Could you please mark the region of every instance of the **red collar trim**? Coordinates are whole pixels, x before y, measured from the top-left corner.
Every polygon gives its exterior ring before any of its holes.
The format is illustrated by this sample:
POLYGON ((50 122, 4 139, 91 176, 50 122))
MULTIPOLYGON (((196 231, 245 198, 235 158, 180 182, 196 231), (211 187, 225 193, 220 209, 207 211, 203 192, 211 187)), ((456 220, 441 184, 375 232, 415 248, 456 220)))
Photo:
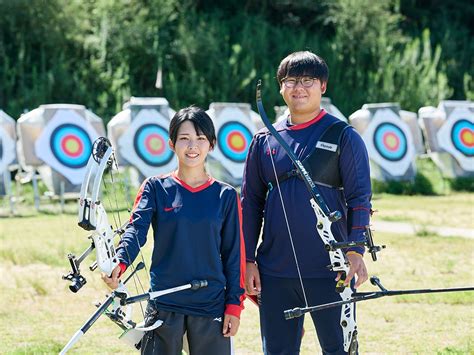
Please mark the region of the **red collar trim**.
POLYGON ((304 123, 291 126, 288 127, 289 130, 298 130, 306 128, 311 125, 317 122, 321 119, 322 119, 324 115, 326 115, 327 112, 323 109, 321 109, 319 113, 316 117, 309 121, 304 123))
POLYGON ((196 187, 192 187, 182 180, 177 176, 176 171, 171 172, 171 177, 183 187, 189 191, 193 193, 201 191, 205 189, 211 185, 215 180, 215 179, 209 176, 209 178, 205 183, 201 185, 196 187))

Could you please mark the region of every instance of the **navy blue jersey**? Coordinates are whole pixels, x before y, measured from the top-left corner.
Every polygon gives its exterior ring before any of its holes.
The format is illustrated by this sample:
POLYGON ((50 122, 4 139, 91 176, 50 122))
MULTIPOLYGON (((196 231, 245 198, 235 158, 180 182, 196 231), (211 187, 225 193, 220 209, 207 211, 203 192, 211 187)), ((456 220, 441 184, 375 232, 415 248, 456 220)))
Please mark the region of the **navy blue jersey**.
POLYGON ((241 214, 239 197, 235 189, 226 184, 210 178, 208 182, 196 188, 191 187, 173 174, 148 178, 142 185, 137 196, 131 218, 118 249, 118 255, 121 262, 128 266, 136 258, 140 247, 145 244, 150 223, 153 229, 153 239, 154 243, 150 273, 152 291, 157 291, 188 283, 192 280, 207 280, 209 285, 196 291, 186 290, 156 298, 155 304, 159 309, 197 316, 219 317, 224 313, 240 316, 244 294, 245 251, 241 229, 241 214))
MULTIPOLYGON (((265 127, 254 136, 246 162, 242 191, 243 227, 248 261, 257 261, 260 272, 267 275, 281 277, 298 277, 297 270, 282 206, 277 186, 269 190, 267 184, 275 181, 275 177, 294 169, 292 162, 284 150, 265 127), (262 241, 256 251, 263 221, 262 241), (270 154, 275 164, 275 173, 270 154)), ((338 210, 342 213, 342 218, 331 225, 333 234, 337 241, 355 241, 364 240, 365 226, 369 224, 371 191, 369 162, 367 152, 362 139, 352 127, 344 131, 340 146, 339 168, 343 186, 342 190, 319 185, 322 197, 331 211, 338 210)), ((310 195, 302 179, 295 177, 283 182, 280 187, 302 277, 333 277, 334 273, 326 268, 330 264, 329 255, 316 229, 317 218, 310 204, 310 195)), ((338 119, 322 110, 316 118, 304 124, 290 125, 286 120, 275 123, 274 126, 302 162, 312 152, 323 132, 338 119)), ((351 249, 362 254, 365 250, 360 247, 351 249)))

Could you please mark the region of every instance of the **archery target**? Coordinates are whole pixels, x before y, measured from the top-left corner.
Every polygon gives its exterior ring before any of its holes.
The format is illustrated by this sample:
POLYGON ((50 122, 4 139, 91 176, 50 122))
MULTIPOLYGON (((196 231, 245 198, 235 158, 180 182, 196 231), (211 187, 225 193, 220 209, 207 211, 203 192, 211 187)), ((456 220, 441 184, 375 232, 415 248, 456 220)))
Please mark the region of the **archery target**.
POLYGON ((403 176, 413 162, 415 155, 413 139, 411 132, 408 126, 393 110, 387 109, 377 109, 374 115, 362 136, 366 144, 370 159, 381 167, 393 176, 403 176))
POLYGON ((373 138, 374 146, 380 155, 385 159, 392 161, 398 161, 402 159, 406 155, 407 151, 407 139, 405 135, 401 129, 394 124, 387 122, 383 122, 376 127, 373 138))
POLYGON ((442 126, 438 132, 437 135, 439 146, 452 155, 458 162, 465 171, 474 171, 474 114, 469 110, 465 108, 456 108, 451 113, 446 121, 442 126))
POLYGON ((168 147, 169 134, 167 130, 158 124, 145 124, 136 131, 134 138, 134 148, 140 158, 147 164, 151 166, 158 167, 167 164, 173 157, 173 152, 168 147))
POLYGON ((51 134, 50 143, 51 152, 62 165, 72 168, 81 168, 86 166, 91 153, 92 143, 87 132, 81 127, 75 124, 66 123, 55 128, 51 134))
POLYGON ((465 119, 461 119, 454 124, 451 131, 451 138, 455 148, 468 158, 474 156, 474 124, 465 119))
POLYGON ((222 165, 230 174, 234 178, 242 178, 246 157, 256 128, 252 120, 250 113, 250 109, 244 109, 237 105, 233 106, 230 104, 226 108, 225 104, 211 104, 211 108, 207 111, 213 120, 216 130, 217 141, 214 150, 209 154, 222 165))
POLYGON ((84 175, 86 166, 92 151, 92 142, 99 136, 94 129, 83 117, 73 110, 59 109, 54 115, 45 127, 35 143, 35 151, 37 156, 47 164, 68 179, 72 184, 77 185, 81 183, 84 175))
POLYGON ((132 121, 128 129, 118 140, 120 155, 132 165, 136 167, 144 176, 152 176, 166 173, 176 168, 176 162, 174 158, 174 152, 170 149, 168 144, 169 136, 168 130, 169 120, 155 109, 141 109, 132 121))
POLYGON ((226 158, 234 162, 239 163, 245 162, 246 156, 253 136, 249 129, 246 126, 239 122, 226 122, 220 129, 217 136, 217 144, 226 158))
POLYGON ((0 126, 0 175, 7 169, 8 165, 14 161, 15 157, 15 142, 10 136, 4 128, 0 126))

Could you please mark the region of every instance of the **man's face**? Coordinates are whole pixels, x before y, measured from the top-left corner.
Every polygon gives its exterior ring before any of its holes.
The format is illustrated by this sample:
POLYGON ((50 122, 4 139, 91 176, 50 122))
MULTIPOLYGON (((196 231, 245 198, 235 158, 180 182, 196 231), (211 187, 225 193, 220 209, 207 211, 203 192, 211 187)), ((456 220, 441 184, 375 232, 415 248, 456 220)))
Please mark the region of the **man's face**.
POLYGON ((280 92, 289 109, 291 115, 300 115, 313 113, 319 110, 321 101, 322 94, 324 94, 326 90, 326 83, 316 79, 306 76, 301 77, 288 77, 282 80, 280 88, 280 92))

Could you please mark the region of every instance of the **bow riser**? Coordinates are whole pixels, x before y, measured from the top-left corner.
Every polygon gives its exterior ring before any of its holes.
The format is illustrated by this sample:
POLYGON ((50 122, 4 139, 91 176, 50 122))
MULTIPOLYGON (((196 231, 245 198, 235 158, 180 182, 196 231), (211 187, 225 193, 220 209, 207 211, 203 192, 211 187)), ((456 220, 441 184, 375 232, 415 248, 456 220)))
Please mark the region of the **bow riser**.
POLYGON ((108 220, 107 215, 102 205, 96 205, 97 223, 96 230, 93 231, 92 236, 96 250, 96 258, 99 269, 110 277, 111 273, 119 263, 119 262, 116 256, 116 252, 113 239, 114 239, 114 233, 108 220))
MULTIPOLYGON (((349 287, 344 287, 343 283, 349 271, 349 264, 344 254, 340 249, 329 251, 330 263, 330 270, 341 273, 341 277, 336 287, 342 300, 348 300, 351 298, 352 292, 349 287)), ((355 320, 355 311, 353 303, 341 305, 341 321, 340 323, 343 331, 344 349, 348 353, 354 337, 357 333, 357 326, 355 320)), ((318 233, 325 245, 330 245, 330 243, 336 241, 332 233, 331 228, 332 222, 324 214, 315 201, 311 199, 311 205, 317 216, 318 223, 317 228, 318 233)))

